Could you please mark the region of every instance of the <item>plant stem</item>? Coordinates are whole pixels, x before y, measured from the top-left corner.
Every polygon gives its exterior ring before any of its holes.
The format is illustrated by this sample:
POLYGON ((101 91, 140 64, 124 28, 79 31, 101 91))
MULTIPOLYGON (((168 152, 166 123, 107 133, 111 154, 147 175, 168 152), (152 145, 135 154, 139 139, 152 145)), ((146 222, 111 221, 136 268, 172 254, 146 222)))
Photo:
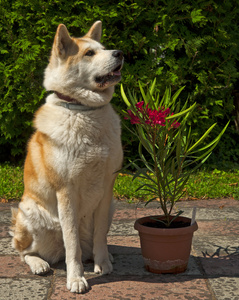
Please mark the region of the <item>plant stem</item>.
POLYGON ((173 201, 169 201, 171 202, 171 206, 169 212, 170 215, 172 211, 174 205, 175 199, 176 190, 178 185, 178 180, 183 168, 182 166, 183 166, 184 161, 186 157, 186 156, 185 152, 179 166, 178 171, 176 175, 175 181, 174 183, 173 198, 172 196, 173 201))
POLYGON ((162 189, 159 178, 160 174, 160 169, 159 171, 157 157, 155 143, 156 145, 157 128, 155 127, 153 128, 152 137, 153 153, 154 167, 157 183, 158 194, 161 206, 162 209, 165 215, 167 220, 167 224, 169 224, 169 215, 167 209, 166 203, 164 198, 162 194, 162 189))

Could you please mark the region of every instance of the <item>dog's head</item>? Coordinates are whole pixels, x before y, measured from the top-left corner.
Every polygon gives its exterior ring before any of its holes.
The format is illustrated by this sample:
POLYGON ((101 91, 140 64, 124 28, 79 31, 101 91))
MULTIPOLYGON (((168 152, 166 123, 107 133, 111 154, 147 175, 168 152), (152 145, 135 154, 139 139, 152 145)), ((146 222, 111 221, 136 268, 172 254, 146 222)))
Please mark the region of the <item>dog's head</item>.
POLYGON ((74 38, 70 36, 65 25, 61 24, 58 27, 55 37, 49 64, 45 72, 45 76, 44 85, 47 90, 53 90, 62 93, 64 93, 74 98, 81 94, 80 98, 82 98, 82 90, 101 93, 108 90, 108 93, 112 94, 114 85, 120 81, 121 77, 121 69, 123 65, 123 53, 119 50, 106 50, 100 42, 102 30, 102 25, 101 21, 95 22, 86 35, 81 38, 74 38))

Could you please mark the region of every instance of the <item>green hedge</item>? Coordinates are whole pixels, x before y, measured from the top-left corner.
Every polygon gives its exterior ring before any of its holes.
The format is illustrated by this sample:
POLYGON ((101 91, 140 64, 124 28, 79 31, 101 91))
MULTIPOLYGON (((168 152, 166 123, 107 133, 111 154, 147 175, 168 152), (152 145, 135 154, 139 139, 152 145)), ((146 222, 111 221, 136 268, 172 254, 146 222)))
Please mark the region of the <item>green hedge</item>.
MULTIPOLYGON (((110 49, 122 49, 125 54, 125 65, 123 71, 123 83, 125 87, 136 88, 138 79, 142 81, 146 86, 156 75, 158 84, 157 88, 163 93, 165 86, 172 85, 172 90, 176 90, 180 86, 185 85, 184 98, 188 97, 191 102, 198 101, 198 108, 192 121, 192 125, 196 131, 195 138, 215 121, 219 123, 218 132, 225 125, 228 119, 232 121, 229 128, 211 160, 215 165, 219 161, 227 165, 229 161, 234 163, 239 162, 239 150, 238 135, 235 129, 233 119, 233 111, 234 107, 232 93, 238 82, 238 73, 237 69, 239 49, 238 17, 239 9, 238 0, 212 1, 183 1, 179 2, 174 0, 161 1, 151 0, 111 1, 41 0, 0 0, 0 83, 0 161, 24 155, 26 142, 32 132, 31 123, 34 111, 44 102, 45 92, 42 86, 44 68, 46 67, 55 32, 59 23, 64 23, 72 35, 81 36, 87 31, 94 21, 99 19, 103 21, 103 35, 102 42, 110 49)), ((130 135, 124 129, 123 140, 126 157, 132 157, 135 150, 136 144, 130 135)), ((116 107, 124 107, 117 86, 114 102, 116 107)))

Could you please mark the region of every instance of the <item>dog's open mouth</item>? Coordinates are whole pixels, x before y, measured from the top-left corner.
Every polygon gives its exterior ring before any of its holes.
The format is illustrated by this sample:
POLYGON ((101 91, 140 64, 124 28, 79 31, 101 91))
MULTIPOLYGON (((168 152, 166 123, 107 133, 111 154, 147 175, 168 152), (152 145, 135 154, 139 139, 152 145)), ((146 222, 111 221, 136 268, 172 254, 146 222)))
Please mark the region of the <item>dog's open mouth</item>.
POLYGON ((119 81, 120 81, 121 77, 121 73, 120 71, 122 67, 122 64, 119 64, 114 70, 103 76, 98 76, 95 78, 96 84, 97 82, 98 87, 103 88, 108 85, 110 84, 110 85, 119 81))

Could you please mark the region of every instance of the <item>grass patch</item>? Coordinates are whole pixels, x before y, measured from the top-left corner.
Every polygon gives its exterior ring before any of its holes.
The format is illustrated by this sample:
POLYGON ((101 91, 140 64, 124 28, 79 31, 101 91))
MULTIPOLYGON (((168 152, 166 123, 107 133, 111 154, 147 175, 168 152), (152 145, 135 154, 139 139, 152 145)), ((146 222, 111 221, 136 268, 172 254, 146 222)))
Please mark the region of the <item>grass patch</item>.
POLYGON ((214 171, 210 172, 205 171, 201 171, 192 176, 187 184, 186 189, 186 197, 189 198, 216 198, 231 197, 239 200, 239 170, 228 172, 223 171, 215 169, 214 171))
POLYGON ((21 196, 22 196, 24 187, 23 182, 23 167, 21 166, 13 166, 7 163, 0 165, 0 199, 2 202, 10 200, 20 200, 21 196))
MULTIPOLYGON (((199 199, 220 198, 224 198, 231 197, 239 200, 239 170, 229 171, 227 172, 219 170, 209 171, 202 170, 198 171, 190 177, 188 182, 185 188, 185 192, 184 199, 189 199, 194 200, 199 199)), ((117 178, 114 189, 116 198, 122 198, 127 199, 130 203, 136 199, 143 199, 147 200, 147 197, 144 196, 142 191, 136 191, 140 184, 139 179, 132 181, 132 177, 123 175, 120 174, 117 178)))
MULTIPOLYGON (((198 199, 221 198, 232 197, 239 200, 239 170, 227 171, 216 170, 212 171, 201 170, 191 176, 185 188, 185 194, 184 199, 198 199)), ((23 183, 23 166, 13 166, 7 163, 0 165, 0 201, 16 200, 20 200, 23 193, 24 186, 23 183)), ((116 180, 114 188, 114 196, 119 199, 127 200, 129 202, 133 202, 138 199, 147 200, 142 191, 136 191, 140 184, 139 178, 133 181, 131 176, 120 174, 116 180)))

